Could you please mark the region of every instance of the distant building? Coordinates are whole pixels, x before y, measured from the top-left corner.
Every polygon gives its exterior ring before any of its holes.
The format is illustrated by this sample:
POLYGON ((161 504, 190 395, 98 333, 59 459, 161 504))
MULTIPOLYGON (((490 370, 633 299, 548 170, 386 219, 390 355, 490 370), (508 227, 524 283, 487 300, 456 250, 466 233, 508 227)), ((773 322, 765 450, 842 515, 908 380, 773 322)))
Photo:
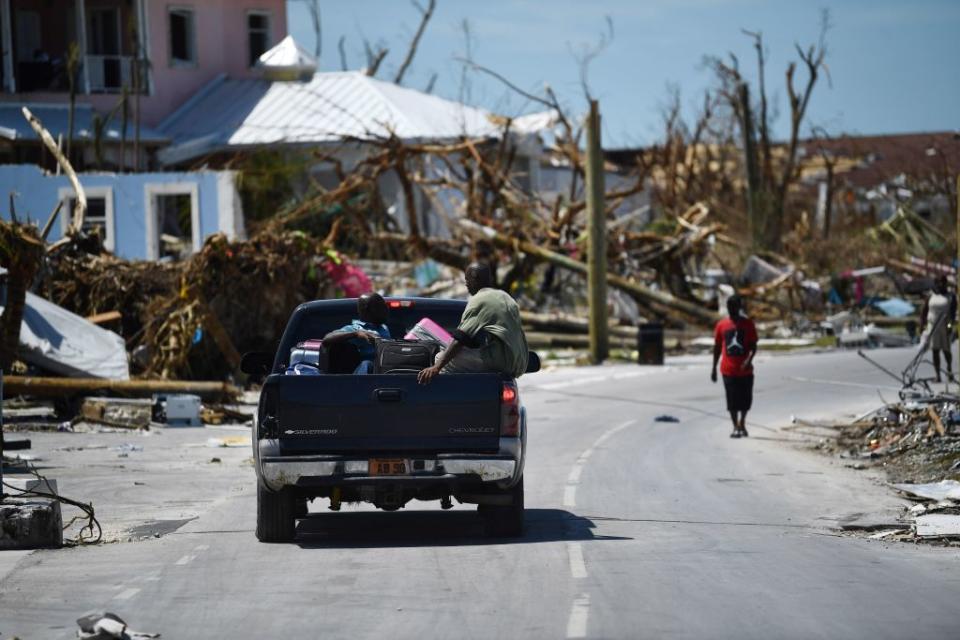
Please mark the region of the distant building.
MULTIPOLYGON (((824 209, 828 190, 838 213, 864 217, 867 221, 880 222, 890 218, 901 204, 907 203, 922 218, 935 222, 943 222, 954 216, 956 176, 960 170, 960 134, 955 132, 920 133, 861 136, 839 136, 834 138, 803 140, 799 148, 801 163, 801 187, 816 188, 818 193, 818 209, 824 209), (833 179, 829 189, 827 183, 828 163, 833 165, 833 179)), ((822 219, 822 210, 817 217, 822 219)))
MULTIPOLYGON (((78 175, 87 197, 88 207, 82 227, 89 232, 96 231, 103 240, 106 249, 125 259, 179 259, 199 250, 204 240, 211 235, 221 232, 231 239, 245 237, 244 222, 234 171, 192 171, 157 173, 82 173, 78 175)), ((64 206, 47 240, 54 241, 62 237, 71 221, 76 195, 66 176, 49 174, 32 165, 0 165, 0 184, 5 191, 14 194, 18 218, 44 224, 59 202, 64 206)), ((9 219, 8 209, 2 206, 3 218, 9 219)))
MULTIPOLYGON (((94 111, 103 117, 114 109, 125 87, 130 94, 126 154, 131 155, 138 111, 142 137, 148 140, 142 166, 146 166, 155 140, 152 129, 203 86, 222 73, 238 78, 256 76, 255 65, 260 56, 286 36, 286 0, 119 0, 0 0, 0 103, 56 106, 56 110, 44 109, 37 115, 65 112, 69 94, 68 56, 72 42, 78 46, 79 63, 75 81, 77 103, 83 113, 94 111)), ((39 147, 24 143, 24 138, 10 138, 6 133, 20 130, 18 109, 0 109, 0 159, 15 162, 35 162, 43 160, 39 147)), ((93 161, 91 146, 93 131, 88 115, 85 126, 74 126, 81 149, 76 155, 80 167, 93 161)), ((123 136, 120 131, 106 139, 110 164, 119 166, 118 146, 123 136)), ((48 117, 44 122, 55 136, 66 134, 66 117, 48 117)), ((121 127, 122 114, 116 112, 111 119, 114 129, 121 127)))
MULTIPOLYGON (((360 71, 316 72, 316 62, 289 37, 262 57, 260 78, 217 77, 159 125, 159 134, 169 139, 171 144, 158 153, 158 161, 167 168, 201 165, 213 167, 228 166, 237 155, 261 151, 296 154, 317 149, 336 159, 347 173, 373 150, 373 144, 394 136, 407 143, 448 143, 467 138, 492 141, 502 137, 502 123, 490 112, 367 76, 360 71)), ((445 236, 448 218, 461 214, 459 194, 448 188, 433 198, 414 186, 414 201, 419 229, 425 234, 445 236)), ((400 180, 392 170, 378 177, 378 191, 384 209, 402 230, 409 227, 406 201, 400 180)), ((518 132, 510 137, 517 150, 514 165, 518 182, 525 188, 534 189, 530 168, 538 166, 541 150, 537 136, 518 132)), ((304 169, 300 190, 305 194, 311 182, 332 190, 340 182, 330 163, 316 162, 304 169)), ((446 170, 441 161, 427 157, 422 170, 439 178, 446 170)))

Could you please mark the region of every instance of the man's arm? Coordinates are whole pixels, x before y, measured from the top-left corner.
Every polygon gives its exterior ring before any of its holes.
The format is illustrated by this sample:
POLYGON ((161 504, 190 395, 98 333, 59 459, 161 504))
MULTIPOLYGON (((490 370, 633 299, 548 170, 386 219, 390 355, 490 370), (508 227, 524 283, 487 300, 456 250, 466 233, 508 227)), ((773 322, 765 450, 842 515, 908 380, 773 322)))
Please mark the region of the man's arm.
POLYGON ((928 315, 929 303, 929 298, 925 298, 920 311, 919 326, 919 333, 922 335, 925 329, 928 315))
POLYGON ((449 345, 441 354, 436 363, 432 366, 421 370, 418 374, 418 382, 421 384, 428 384, 456 355, 463 347, 462 343, 454 338, 449 345))
POLYGON ((752 362, 758 350, 758 342, 759 338, 755 326, 751 320, 750 322, 746 337, 746 346, 748 350, 748 354, 741 366, 741 370, 747 370, 752 366, 752 362))
POLYGON ((347 341, 354 338, 359 338, 374 344, 378 336, 371 332, 359 330, 343 330, 342 329, 328 333, 323 339, 324 344, 334 344, 347 341))
POLYGON ((721 344, 719 340, 715 338, 714 346, 713 351, 713 361, 711 373, 711 381, 715 383, 717 380, 717 367, 721 356, 722 348, 721 344))

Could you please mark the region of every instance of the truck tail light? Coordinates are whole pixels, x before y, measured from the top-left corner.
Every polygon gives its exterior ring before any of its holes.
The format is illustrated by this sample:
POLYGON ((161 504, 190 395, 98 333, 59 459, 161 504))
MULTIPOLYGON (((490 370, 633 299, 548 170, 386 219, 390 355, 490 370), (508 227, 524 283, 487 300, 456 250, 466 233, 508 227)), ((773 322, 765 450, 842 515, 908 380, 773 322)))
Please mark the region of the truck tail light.
POLYGON ((258 431, 257 435, 258 439, 270 438, 274 439, 279 437, 279 418, 278 414, 279 404, 276 391, 271 387, 266 387, 261 396, 258 417, 258 431))
POLYGON ((519 434, 520 422, 520 405, 518 389, 515 383, 511 382, 504 382, 502 386, 501 397, 501 414, 500 435, 507 437, 517 437, 519 434))

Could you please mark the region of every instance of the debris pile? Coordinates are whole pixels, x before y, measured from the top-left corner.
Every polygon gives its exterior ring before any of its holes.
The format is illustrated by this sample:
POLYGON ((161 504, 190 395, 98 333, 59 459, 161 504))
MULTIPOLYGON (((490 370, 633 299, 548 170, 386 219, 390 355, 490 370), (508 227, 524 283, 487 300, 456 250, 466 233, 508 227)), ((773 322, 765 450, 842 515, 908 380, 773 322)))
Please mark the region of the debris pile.
POLYGON ((892 403, 884 406, 851 424, 839 426, 832 448, 844 458, 862 462, 867 466, 878 464, 884 467, 893 480, 925 481, 953 474, 960 476, 960 396, 942 394, 934 396, 892 403))
POLYGON ((882 468, 893 487, 920 503, 908 508, 902 519, 907 523, 903 528, 889 528, 870 537, 888 539, 935 540, 960 539, 960 395, 940 386, 931 379, 920 377, 916 374, 926 352, 926 341, 899 377, 859 352, 862 357, 902 383, 898 401, 888 403, 859 417, 851 423, 824 423, 793 419, 794 424, 784 429, 820 438, 815 448, 851 461, 848 466, 855 469, 882 468))
POLYGON ((340 268, 347 260, 321 243, 295 231, 276 234, 263 234, 244 242, 230 242, 222 235, 211 236, 199 253, 180 263, 126 261, 105 254, 89 252, 74 242, 51 255, 40 288, 51 301, 86 317, 113 311, 119 311, 118 329, 125 339, 135 373, 148 377, 219 380, 237 371, 241 352, 271 349, 293 310, 300 303, 317 298, 336 297, 348 286, 352 292, 365 284, 354 269, 340 268))

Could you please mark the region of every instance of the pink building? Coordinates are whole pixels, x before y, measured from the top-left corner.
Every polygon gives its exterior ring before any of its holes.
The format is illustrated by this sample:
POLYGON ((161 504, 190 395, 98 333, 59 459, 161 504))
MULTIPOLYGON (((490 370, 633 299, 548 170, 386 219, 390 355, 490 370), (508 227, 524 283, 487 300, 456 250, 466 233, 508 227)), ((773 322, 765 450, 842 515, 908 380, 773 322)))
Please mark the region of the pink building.
POLYGON ((76 81, 78 103, 107 113, 116 106, 124 85, 131 94, 139 87, 140 122, 147 127, 155 126, 220 73, 238 79, 255 75, 252 68, 258 57, 286 36, 286 0, 0 0, 0 39, 2 54, 0 69, 0 102, 28 104, 45 103, 66 104, 69 87, 67 56, 71 43, 76 43, 81 56, 76 81))

